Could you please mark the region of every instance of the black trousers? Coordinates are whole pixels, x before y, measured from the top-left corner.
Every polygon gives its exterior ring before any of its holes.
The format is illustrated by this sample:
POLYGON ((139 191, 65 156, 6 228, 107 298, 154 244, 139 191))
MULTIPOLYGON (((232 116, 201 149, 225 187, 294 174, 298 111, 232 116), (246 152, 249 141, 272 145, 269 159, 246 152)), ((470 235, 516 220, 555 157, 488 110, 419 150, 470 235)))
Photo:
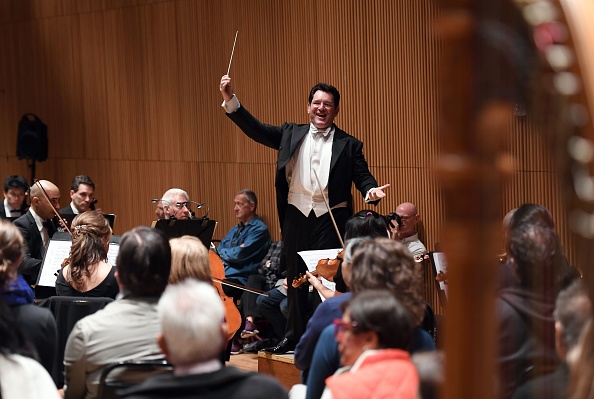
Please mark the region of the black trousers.
MULTIPOLYGON (((304 274, 307 269, 306 265, 296 252, 306 250, 340 248, 341 244, 332 222, 330 215, 327 213, 317 218, 312 210, 307 218, 294 205, 288 205, 286 210, 283 231, 283 240, 286 251, 286 261, 288 285, 288 316, 285 337, 293 341, 297 342, 305 331, 307 320, 308 294, 307 284, 296 289, 291 286, 292 280, 300 274, 304 274)), ((341 235, 344 236, 346 222, 351 215, 350 211, 347 207, 331 210, 341 235)))

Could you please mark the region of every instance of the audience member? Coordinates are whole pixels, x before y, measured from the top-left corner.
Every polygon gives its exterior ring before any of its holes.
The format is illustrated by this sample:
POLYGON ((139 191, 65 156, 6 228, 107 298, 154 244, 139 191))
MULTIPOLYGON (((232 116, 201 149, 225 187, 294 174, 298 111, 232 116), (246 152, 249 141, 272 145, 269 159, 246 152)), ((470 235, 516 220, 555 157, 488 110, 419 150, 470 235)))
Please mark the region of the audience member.
POLYGON ((59 189, 52 182, 45 180, 41 180, 32 186, 30 191, 31 201, 31 206, 26 213, 14 221, 14 223, 20 231, 25 243, 23 260, 19 266, 19 273, 23 275, 28 284, 32 285, 36 284, 45 251, 50 239, 57 230, 56 226, 52 220, 59 207, 60 193, 59 189), (49 202, 44 193, 42 187, 49 200, 49 202))
POLYGON ((515 391, 513 399, 547 398, 554 399, 564 399, 568 397, 569 367, 566 361, 567 355, 577 344, 586 324, 592 319, 592 307, 588 294, 583 286, 582 281, 578 279, 565 289, 560 292, 557 298, 554 312, 555 324, 555 345, 557 354, 562 363, 554 372, 529 381, 515 391))
POLYGON ((162 330, 157 339, 162 352, 174 366, 174 373, 152 377, 124 392, 121 397, 133 399, 182 398, 217 398, 234 399, 265 398, 272 399, 288 397, 285 390, 276 380, 262 374, 242 372, 232 366, 224 367, 218 359, 219 352, 225 347, 227 340, 226 324, 224 320, 224 309, 218 294, 210 284, 189 279, 178 284, 168 286, 159 303, 158 316, 162 330))
POLYGON ((387 398, 416 399, 419 385, 419 380, 415 367, 410 360, 410 355, 406 350, 410 344, 415 326, 414 320, 406 306, 389 291, 379 291, 371 290, 359 294, 343 305, 344 311, 342 318, 334 321, 335 336, 340 354, 340 361, 344 367, 326 380, 326 388, 322 396, 323 399, 342 398, 387 398))
POLYGON ((4 182, 4 200, 3 205, 0 209, 0 218, 14 218, 22 216, 27 210, 25 198, 28 187, 26 180, 23 177, 15 175, 11 175, 6 178, 4 182))
POLYGON ((169 219, 186 220, 190 219, 190 211, 188 208, 189 197, 186 191, 178 188, 171 188, 164 193, 160 201, 157 205, 156 214, 159 219, 169 219), (161 215, 161 209, 162 211, 162 218, 161 215))
POLYGON ((568 361, 571 370, 570 383, 570 399, 592 399, 594 396, 594 327, 591 320, 584 329, 577 345, 570 354, 571 360, 568 361))
POLYGON ((54 376, 53 361, 57 346, 57 339, 56 324, 53 316, 49 310, 41 308, 35 305, 33 292, 22 276, 17 274, 17 269, 22 257, 23 240, 17 228, 12 224, 6 221, 0 221, 0 301, 6 304, 10 309, 14 322, 11 328, 17 326, 21 329, 25 339, 30 343, 35 351, 36 357, 50 374, 54 376))
POLYGON ((102 210, 93 208, 96 201, 94 197, 95 184, 89 176, 83 175, 79 175, 74 178, 71 183, 70 195, 71 199, 71 203, 59 211, 60 214, 73 214, 77 215, 90 210, 96 210, 94 211, 102 215, 102 210))
POLYGON ((19 325, 15 322, 9 309, 7 309, 4 301, 0 300, 0 398, 12 398, 27 399, 50 398, 57 399, 61 398, 55 385, 47 371, 35 360, 31 359, 32 354, 28 351, 27 343, 19 325))
POLYGON ((202 243, 198 238, 186 235, 179 238, 170 239, 171 253, 171 271, 169 277, 169 284, 175 284, 183 281, 188 278, 192 278, 212 284, 212 277, 209 259, 208 249, 202 243))
POLYGON ((151 360, 163 358, 155 338, 160 331, 157 313, 157 303, 168 282, 171 262, 171 252, 167 237, 161 231, 145 227, 137 227, 125 234, 122 238, 116 264, 116 274, 121 296, 101 310, 78 321, 74 327, 67 341, 64 358, 65 370, 64 399, 95 398, 100 375, 104 367, 112 363, 130 360, 151 360))
MULTIPOLYGON (((568 267, 560 248, 558 238, 552 228, 543 223, 524 223, 512 228, 507 244, 507 258, 518 280, 517 285, 504 288, 499 291, 496 301, 497 311, 499 318, 499 360, 501 397, 510 398, 517 387, 530 379, 554 371, 559 361, 555 352, 553 311, 556 296, 566 279, 568 267)), ((522 206, 514 213, 514 219, 522 214, 522 206)))
POLYGON ((411 254, 415 256, 424 255, 427 251, 424 245, 418 238, 417 225, 420 219, 418 211, 415 205, 409 202, 404 202, 397 206, 395 214, 396 213, 401 221, 397 224, 396 220, 391 220, 389 226, 392 239, 399 240, 407 246, 411 254))
POLYGON ((75 217, 71 225, 72 237, 72 243, 69 256, 64 267, 59 272, 56 281, 56 293, 61 296, 106 297, 115 298, 119 291, 115 275, 116 268, 107 263, 107 257, 112 231, 107 220, 100 214, 93 212, 84 212, 75 217))
MULTIPOLYGON (((421 276, 416 269, 416 263, 405 244, 384 237, 370 240, 355 239, 348 242, 343 267, 344 277, 352 292, 326 300, 316 311, 310 322, 318 326, 310 330, 317 333, 310 338, 304 334, 295 351, 295 364, 297 368, 304 370, 301 380, 306 381, 308 398, 319 398, 324 386, 324 379, 333 373, 340 365, 336 343, 333 340, 329 318, 341 317, 342 309, 331 309, 323 319, 316 317, 316 313, 325 307, 326 303, 340 299, 340 306, 352 296, 371 289, 386 289, 393 293, 410 311, 415 326, 420 326, 425 316, 427 304, 421 298, 422 285, 421 276)), ((431 336, 420 327, 415 327, 413 334, 413 340, 407 349, 411 353, 421 350, 434 350, 435 346, 431 336)))
POLYGON ((415 366, 419 377, 419 399, 438 399, 439 392, 444 385, 445 379, 445 354, 441 351, 427 351, 425 352, 418 352, 412 355, 411 360, 415 366))

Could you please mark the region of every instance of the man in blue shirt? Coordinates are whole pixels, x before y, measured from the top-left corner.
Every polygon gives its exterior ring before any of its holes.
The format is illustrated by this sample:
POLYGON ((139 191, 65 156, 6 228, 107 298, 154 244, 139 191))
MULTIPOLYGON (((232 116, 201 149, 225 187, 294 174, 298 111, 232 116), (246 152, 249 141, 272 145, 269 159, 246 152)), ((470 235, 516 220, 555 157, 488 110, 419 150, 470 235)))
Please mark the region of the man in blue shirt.
MULTIPOLYGON (((219 244, 217 251, 225 267, 225 276, 230 281, 245 285, 249 276, 257 273, 262 260, 266 255, 271 244, 271 240, 267 225, 256 215, 257 203, 257 197, 253 191, 245 189, 238 192, 234 200, 234 208, 235 214, 240 223, 232 228, 219 244)), ((224 286, 224 290, 228 295, 238 299, 243 291, 232 287, 224 286)))

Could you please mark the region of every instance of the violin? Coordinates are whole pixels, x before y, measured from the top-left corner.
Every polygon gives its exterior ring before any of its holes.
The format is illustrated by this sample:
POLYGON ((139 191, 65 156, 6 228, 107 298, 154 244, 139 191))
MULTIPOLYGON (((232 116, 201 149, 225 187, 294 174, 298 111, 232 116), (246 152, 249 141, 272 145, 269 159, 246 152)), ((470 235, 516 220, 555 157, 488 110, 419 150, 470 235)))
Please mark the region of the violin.
POLYGON ((240 327, 242 322, 241 314, 240 313, 232 298, 226 295, 223 289, 220 281, 225 279, 224 266, 219 256, 213 251, 209 249, 209 260, 212 277, 212 281, 213 285, 217 290, 225 308, 225 317, 228 327, 228 340, 231 340, 240 327))
MULTIPOLYGON (((333 279, 342 263, 344 254, 344 249, 337 254, 336 258, 332 259, 327 258, 319 260, 315 270, 310 272, 315 276, 320 276, 324 278, 329 281, 333 281, 333 279)), ((291 284, 293 288, 298 288, 302 286, 307 281, 307 277, 305 274, 301 274, 294 278, 291 284)))

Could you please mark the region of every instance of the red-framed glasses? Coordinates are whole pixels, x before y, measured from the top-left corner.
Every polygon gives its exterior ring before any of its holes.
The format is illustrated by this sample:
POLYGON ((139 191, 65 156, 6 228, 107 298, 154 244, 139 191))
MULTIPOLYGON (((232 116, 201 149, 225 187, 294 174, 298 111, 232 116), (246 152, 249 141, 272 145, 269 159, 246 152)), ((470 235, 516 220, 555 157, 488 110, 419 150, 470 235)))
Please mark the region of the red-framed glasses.
POLYGON ((335 338, 337 338, 339 334, 348 330, 350 330, 356 327, 357 327, 357 322, 355 321, 346 322, 341 319, 335 319, 333 322, 334 328, 335 338))

